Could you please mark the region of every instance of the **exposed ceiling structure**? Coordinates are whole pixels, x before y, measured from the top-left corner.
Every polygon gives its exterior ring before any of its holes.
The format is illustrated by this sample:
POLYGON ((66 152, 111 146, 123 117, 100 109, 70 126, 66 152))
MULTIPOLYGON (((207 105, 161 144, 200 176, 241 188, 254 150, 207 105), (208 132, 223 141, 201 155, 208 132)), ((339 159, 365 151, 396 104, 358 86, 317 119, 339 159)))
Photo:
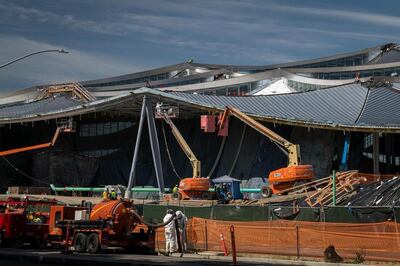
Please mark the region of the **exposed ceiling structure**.
MULTIPOLYGON (((169 93, 147 88, 139 89, 129 93, 125 93, 112 97, 87 103, 81 102, 63 97, 48 98, 43 100, 0 108, 0 124, 28 122, 52 119, 104 111, 119 110, 129 111, 134 114, 139 112, 142 98, 145 94, 155 102, 160 101, 173 104, 189 112, 191 110, 200 113, 208 113, 221 111, 226 106, 233 106, 257 119, 275 123, 287 124, 315 128, 323 128, 339 130, 360 131, 400 132, 400 92, 398 84, 376 88, 368 88, 358 84, 353 84, 299 93, 292 93, 280 95, 252 96, 234 97, 205 95, 174 92, 169 93)), ((179 113, 186 113, 182 109, 179 113)))

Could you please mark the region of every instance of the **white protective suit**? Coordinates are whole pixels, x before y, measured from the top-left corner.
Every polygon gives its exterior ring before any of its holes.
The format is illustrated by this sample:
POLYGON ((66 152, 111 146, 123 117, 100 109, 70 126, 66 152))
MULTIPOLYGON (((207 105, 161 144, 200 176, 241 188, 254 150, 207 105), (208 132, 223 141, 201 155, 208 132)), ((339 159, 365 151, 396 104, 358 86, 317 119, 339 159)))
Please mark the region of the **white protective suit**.
MULTIPOLYGON (((177 238, 176 234, 175 223, 173 219, 171 222, 166 225, 165 226, 165 232, 166 248, 165 252, 168 254, 173 253, 176 249, 177 238)), ((169 214, 167 213, 163 219, 163 221, 164 223, 168 221, 172 216, 174 214, 169 214)))
POLYGON ((182 248, 185 253, 187 250, 187 241, 186 230, 187 222, 188 220, 186 216, 182 211, 178 210, 177 212, 176 210, 176 218, 178 226, 179 231, 181 236, 182 242, 182 248))

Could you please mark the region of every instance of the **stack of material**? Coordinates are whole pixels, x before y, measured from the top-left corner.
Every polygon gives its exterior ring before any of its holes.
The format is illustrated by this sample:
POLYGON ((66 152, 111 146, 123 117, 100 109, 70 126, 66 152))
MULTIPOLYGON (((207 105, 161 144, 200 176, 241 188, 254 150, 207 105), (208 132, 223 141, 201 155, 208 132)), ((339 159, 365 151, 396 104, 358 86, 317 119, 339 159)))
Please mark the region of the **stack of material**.
MULTIPOLYGON (((335 178, 336 186, 336 203, 344 201, 348 196, 352 192, 353 192, 360 183, 360 179, 357 171, 346 171, 348 172, 338 173, 335 178)), ((313 193, 307 193, 305 201, 310 207, 323 206, 333 204, 333 178, 329 177, 327 181, 313 193)))
MULTIPOLYGON (((302 204, 300 205, 313 207, 328 205, 332 204, 333 200, 333 179, 332 175, 327 177, 310 182, 287 189, 281 192, 283 194, 290 193, 288 194, 294 193, 298 194, 305 193, 306 195, 303 201, 306 205, 302 204)), ((354 191, 361 182, 362 178, 358 175, 358 171, 354 171, 338 172, 335 177, 336 189, 336 203, 343 201, 354 191)))
POLYGON ((354 195, 348 199, 341 203, 341 205, 354 206, 400 206, 400 177, 396 176, 389 180, 385 181, 378 182, 370 184, 359 186, 357 190, 357 194, 354 195))
MULTIPOLYGON (((329 176, 324 178, 303 184, 283 191, 283 193, 306 193, 303 198, 278 204, 277 208, 273 209, 273 213, 278 217, 282 219, 293 219, 300 211, 299 207, 315 207, 331 205, 333 204, 333 176, 329 176)), ((347 171, 345 172, 338 172, 335 177, 336 189, 336 204, 346 201, 349 196, 353 194, 363 179, 358 175, 358 171, 347 171)))

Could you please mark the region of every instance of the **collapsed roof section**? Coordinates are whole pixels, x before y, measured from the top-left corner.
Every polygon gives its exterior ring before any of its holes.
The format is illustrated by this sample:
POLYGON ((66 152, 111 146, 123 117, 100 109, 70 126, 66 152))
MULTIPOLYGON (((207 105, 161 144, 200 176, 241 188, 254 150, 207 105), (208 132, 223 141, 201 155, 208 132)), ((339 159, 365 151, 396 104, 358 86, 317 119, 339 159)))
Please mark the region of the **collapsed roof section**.
POLYGON ((195 94, 176 92, 163 92, 158 90, 143 88, 130 92, 125 92, 115 96, 86 103, 72 99, 62 95, 37 101, 17 104, 18 105, 0 107, 0 124, 6 124, 46 120, 104 111, 116 111, 121 110, 135 114, 139 113, 142 97, 146 95, 153 99, 153 103, 160 101, 178 106, 183 114, 189 110, 199 113, 209 113, 221 111, 227 106, 235 107, 256 119, 276 123, 315 128, 323 128, 339 130, 373 132, 400 132, 400 92, 398 84, 376 88, 368 88, 358 84, 350 84, 312 91, 297 93, 291 93, 279 95, 233 97, 195 94))

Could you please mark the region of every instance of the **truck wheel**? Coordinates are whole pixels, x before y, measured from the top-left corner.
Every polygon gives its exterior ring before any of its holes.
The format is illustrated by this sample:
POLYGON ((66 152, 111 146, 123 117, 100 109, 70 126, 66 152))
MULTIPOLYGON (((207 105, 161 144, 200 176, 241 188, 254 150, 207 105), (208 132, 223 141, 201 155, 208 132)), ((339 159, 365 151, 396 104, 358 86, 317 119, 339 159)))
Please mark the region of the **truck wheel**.
POLYGON ((263 198, 267 198, 271 197, 273 193, 271 188, 267 186, 263 186, 265 187, 262 187, 261 192, 261 194, 263 198))
POLYGON ((171 196, 173 200, 181 200, 182 198, 182 194, 178 192, 173 192, 171 196))
POLYGON ((85 252, 86 250, 86 242, 87 238, 86 234, 82 233, 78 233, 75 237, 73 243, 73 244, 75 251, 80 252, 85 252))
POLYGON ((210 193, 206 192, 204 192, 201 194, 201 198, 204 200, 209 200, 211 198, 210 193))
POLYGON ((87 238, 86 242, 87 252, 92 253, 97 253, 99 250, 99 238, 97 233, 91 233, 87 238))

